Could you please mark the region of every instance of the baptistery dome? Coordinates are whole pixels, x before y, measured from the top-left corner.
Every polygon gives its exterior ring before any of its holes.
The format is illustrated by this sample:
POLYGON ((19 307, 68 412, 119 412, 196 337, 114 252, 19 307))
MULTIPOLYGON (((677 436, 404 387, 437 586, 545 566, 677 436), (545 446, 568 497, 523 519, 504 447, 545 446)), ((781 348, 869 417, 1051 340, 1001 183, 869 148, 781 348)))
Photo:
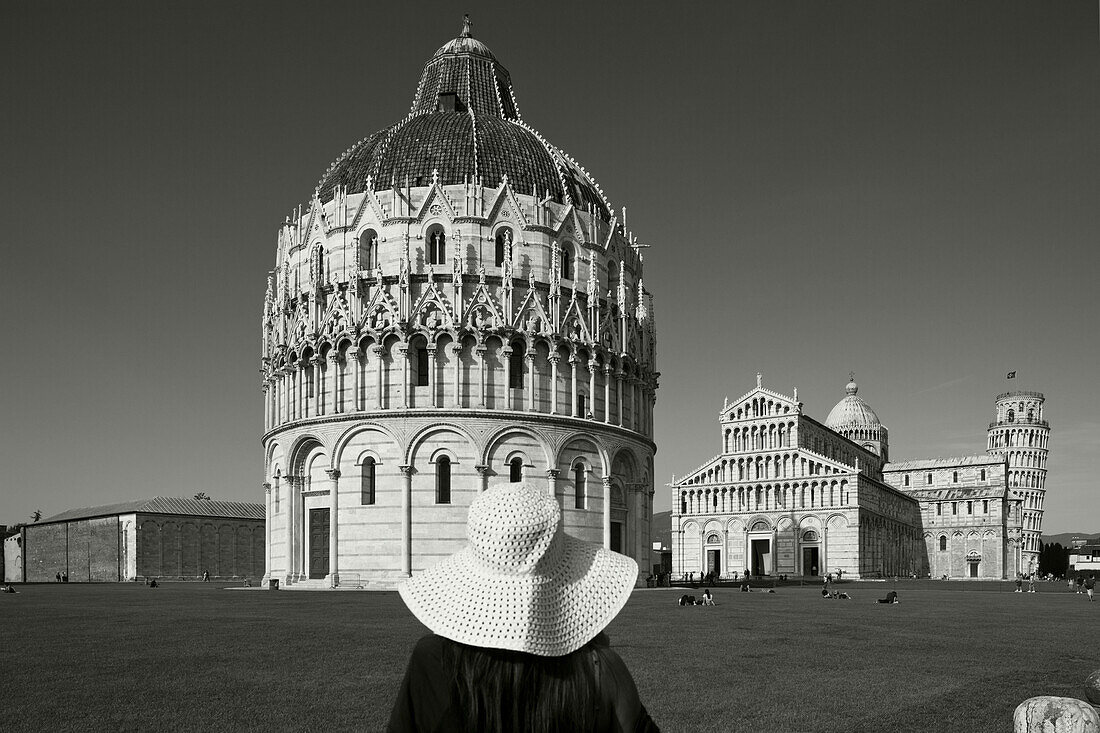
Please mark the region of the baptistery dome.
POLYGON ((418 83, 411 110, 403 120, 356 143, 330 166, 316 187, 316 195, 323 204, 331 200, 339 187, 350 193, 425 185, 434 179, 445 185, 500 181, 505 175, 515 190, 587 209, 595 208, 606 222, 610 217, 609 204, 592 178, 574 161, 522 121, 508 72, 484 44, 471 37, 468 23, 460 36, 441 47, 427 64, 418 83))
POLYGON ((827 427, 883 457, 888 460, 888 431, 882 424, 877 415, 867 402, 858 396, 858 388, 853 374, 845 388, 846 396, 839 401, 830 412, 825 422, 827 427))
POLYGON ((561 505, 565 531, 632 556, 643 569, 649 566, 653 486, 653 408, 658 380, 653 298, 643 283, 643 258, 637 242, 587 171, 520 118, 509 73, 485 44, 473 39, 467 22, 461 35, 445 44, 426 62, 407 117, 384 130, 368 135, 339 156, 319 181, 307 207, 294 210, 280 228, 263 308, 264 451, 269 573, 281 582, 388 587, 463 546, 466 512, 474 496, 495 482, 543 481, 561 505))

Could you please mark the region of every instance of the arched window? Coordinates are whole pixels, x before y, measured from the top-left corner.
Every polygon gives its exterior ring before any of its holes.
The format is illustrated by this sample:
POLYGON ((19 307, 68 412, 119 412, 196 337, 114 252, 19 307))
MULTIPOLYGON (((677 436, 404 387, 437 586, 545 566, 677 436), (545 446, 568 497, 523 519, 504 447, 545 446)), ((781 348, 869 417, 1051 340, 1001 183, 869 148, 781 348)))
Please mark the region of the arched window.
POLYGON ((985 469, 981 469, 980 474, 980 480, 985 482, 986 478, 986 471, 985 469))
POLYGON ((436 504, 451 504, 451 462, 449 457, 444 455, 439 457, 436 461, 436 504))
POLYGON ((1029 409, 1027 413, 1027 421, 1029 422, 1033 422, 1034 420, 1034 410, 1030 409, 1029 409))
POLYGON ((522 458, 517 456, 511 459, 509 463, 509 479, 511 483, 518 483, 522 481, 522 474, 523 462, 522 458))
POLYGON ((910 486, 910 477, 909 475, 905 475, 903 481, 904 486, 906 487, 910 486))
POLYGON ((378 255, 377 248, 378 239, 377 234, 373 229, 367 229, 360 236, 358 244, 359 268, 365 270, 373 270, 378 267, 377 260, 378 255))
POLYGON ((939 539, 939 547, 940 551, 947 551, 947 537, 942 535, 941 535, 939 539))
POLYGON ((610 294, 610 298, 614 301, 616 301, 618 296, 619 280, 620 274, 618 264, 613 260, 608 261, 608 283, 610 294))
POLYGON ((361 468, 361 505, 371 505, 375 504, 376 471, 376 463, 374 458, 369 456, 364 459, 361 468))
POLYGON ((495 239, 495 263, 497 267, 502 267, 505 260, 508 246, 512 240, 512 229, 505 227, 498 230, 495 239))
POLYGON ((1007 421, 1010 423, 1014 422, 1015 413, 1013 409, 1009 409, 1007 413, 1007 421))
POLYGON ((446 236, 443 228, 439 225, 433 225, 429 230, 427 237, 427 262, 431 265, 442 265, 446 263, 446 236))
POLYGON ((561 249, 560 266, 560 278, 566 280, 573 280, 574 266, 572 248, 568 245, 564 245, 561 249))
POLYGON ((577 393, 577 415, 580 417, 585 417, 587 414, 586 408, 587 406, 586 396, 582 393, 577 393))
POLYGON ((525 351, 523 343, 518 341, 511 344, 511 352, 509 356, 509 387, 516 388, 522 388, 524 385, 524 363, 525 351))
POLYGON ((584 509, 586 505, 586 485, 585 469, 583 465, 578 464, 573 468, 574 479, 575 509, 584 509))
POLYGON ((953 471, 953 477, 952 479, 953 483, 958 483, 958 471, 953 471))

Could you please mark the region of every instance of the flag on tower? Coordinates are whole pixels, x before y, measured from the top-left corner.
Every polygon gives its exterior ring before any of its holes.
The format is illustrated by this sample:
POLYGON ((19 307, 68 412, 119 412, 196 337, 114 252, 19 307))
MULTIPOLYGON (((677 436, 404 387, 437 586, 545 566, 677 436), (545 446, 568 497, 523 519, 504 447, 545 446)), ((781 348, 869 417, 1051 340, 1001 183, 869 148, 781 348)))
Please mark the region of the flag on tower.
POLYGON ((1016 377, 1016 371, 1011 371, 1007 373, 1006 378, 1007 379, 1012 379, 1016 377))

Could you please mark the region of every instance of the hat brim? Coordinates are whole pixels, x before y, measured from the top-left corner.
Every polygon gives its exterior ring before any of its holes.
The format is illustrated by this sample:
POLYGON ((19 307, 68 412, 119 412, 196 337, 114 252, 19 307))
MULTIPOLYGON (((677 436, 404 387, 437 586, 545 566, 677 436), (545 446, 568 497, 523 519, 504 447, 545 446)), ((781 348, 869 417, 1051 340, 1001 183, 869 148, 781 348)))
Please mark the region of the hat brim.
POLYGON ((561 656, 577 650, 603 630, 624 606, 637 580, 638 566, 634 559, 564 534, 560 536, 561 547, 555 558, 532 574, 507 575, 483 570, 467 547, 402 583, 397 590, 413 615, 436 634, 466 645, 521 651, 542 656, 561 656))

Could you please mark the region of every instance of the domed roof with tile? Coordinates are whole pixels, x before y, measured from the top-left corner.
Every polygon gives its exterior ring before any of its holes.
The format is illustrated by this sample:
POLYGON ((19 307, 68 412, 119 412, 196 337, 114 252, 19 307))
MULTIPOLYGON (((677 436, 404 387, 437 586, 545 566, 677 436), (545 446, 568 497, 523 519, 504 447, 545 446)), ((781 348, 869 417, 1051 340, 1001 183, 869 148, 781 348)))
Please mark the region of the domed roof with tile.
POLYGON ((829 414, 825 422, 826 426, 837 431, 858 427, 867 427, 876 428, 882 426, 879 418, 870 406, 861 398, 857 394, 858 388, 853 375, 850 382, 846 386, 846 396, 836 404, 829 414))
POLYGON ((337 185, 352 194, 364 191, 430 185, 434 179, 442 185, 481 183, 495 188, 505 176, 518 193, 533 194, 587 210, 592 207, 605 221, 610 219, 611 206, 596 183, 581 166, 521 119, 508 71, 484 44, 471 37, 468 18, 460 36, 444 44, 425 65, 408 117, 357 142, 329 167, 314 190, 322 204, 332 200, 337 185))

